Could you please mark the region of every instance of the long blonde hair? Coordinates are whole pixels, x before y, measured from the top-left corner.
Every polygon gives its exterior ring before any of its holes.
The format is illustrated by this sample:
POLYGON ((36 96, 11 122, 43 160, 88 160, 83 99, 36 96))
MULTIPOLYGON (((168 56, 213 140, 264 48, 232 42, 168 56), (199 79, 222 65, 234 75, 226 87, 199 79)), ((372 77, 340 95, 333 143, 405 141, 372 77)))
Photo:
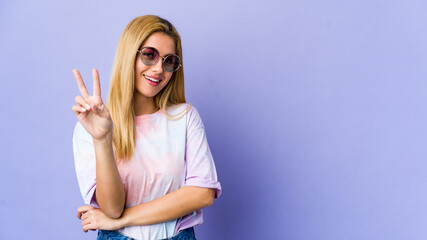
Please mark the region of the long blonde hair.
MULTIPOLYGON (((151 15, 146 15, 135 18, 127 25, 120 38, 117 49, 113 65, 109 95, 107 101, 107 107, 109 110, 114 124, 113 137, 113 141, 115 156, 117 160, 127 160, 133 155, 135 144, 135 119, 134 102, 135 80, 135 64, 137 51, 152 34, 156 32, 161 32, 171 37, 175 43, 176 53, 180 58, 182 66, 182 53, 181 40, 179 35, 173 25, 166 20, 157 16, 151 15)), ((154 97, 154 101, 157 108, 160 108, 167 117, 172 118, 166 111, 167 107, 169 106, 186 102, 184 90, 184 78, 183 67, 181 66, 172 76, 167 85, 154 97)), ((182 117, 188 109, 172 117, 176 118, 182 117)))

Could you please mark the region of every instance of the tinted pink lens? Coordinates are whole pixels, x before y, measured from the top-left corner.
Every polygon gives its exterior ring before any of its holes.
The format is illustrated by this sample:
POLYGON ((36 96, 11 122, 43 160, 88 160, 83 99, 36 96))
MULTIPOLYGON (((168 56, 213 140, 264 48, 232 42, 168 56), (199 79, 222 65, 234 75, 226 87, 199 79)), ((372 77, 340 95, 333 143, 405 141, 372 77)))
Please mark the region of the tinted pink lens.
POLYGON ((168 56, 164 58, 163 64, 163 68, 168 72, 173 72, 177 70, 179 68, 180 64, 180 60, 178 56, 174 55, 168 55, 168 56))
MULTIPOLYGON (((148 66, 152 66, 156 64, 160 58, 159 53, 155 48, 149 47, 145 47, 140 51, 141 55, 141 59, 144 64, 148 66)), ((180 59, 178 56, 174 55, 167 55, 167 56, 163 58, 162 66, 165 71, 169 72, 173 72, 177 70, 180 66, 180 59)))
POLYGON ((157 50, 153 48, 147 47, 148 48, 144 48, 141 52, 141 58, 142 62, 146 65, 151 66, 157 63, 157 62, 159 58, 159 54, 157 50))

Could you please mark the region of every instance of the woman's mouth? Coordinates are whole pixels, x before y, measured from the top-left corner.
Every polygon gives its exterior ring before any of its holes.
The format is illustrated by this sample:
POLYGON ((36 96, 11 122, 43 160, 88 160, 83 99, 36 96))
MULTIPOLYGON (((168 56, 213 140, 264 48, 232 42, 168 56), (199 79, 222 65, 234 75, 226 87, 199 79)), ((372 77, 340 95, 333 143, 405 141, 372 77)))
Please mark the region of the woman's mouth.
POLYGON ((161 81, 161 79, 157 77, 152 76, 150 77, 144 74, 143 76, 147 79, 149 84, 154 86, 158 86, 161 81))

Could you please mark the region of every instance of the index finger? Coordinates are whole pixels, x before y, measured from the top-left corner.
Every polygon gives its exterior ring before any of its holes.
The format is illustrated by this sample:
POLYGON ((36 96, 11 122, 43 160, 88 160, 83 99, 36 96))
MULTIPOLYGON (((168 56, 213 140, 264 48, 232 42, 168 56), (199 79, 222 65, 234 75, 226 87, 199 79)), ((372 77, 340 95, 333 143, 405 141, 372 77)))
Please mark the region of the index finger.
POLYGON ((80 220, 82 215, 83 214, 88 211, 96 208, 94 207, 89 205, 86 205, 78 207, 77 212, 77 216, 80 220))
POLYGON ((87 90, 83 80, 78 70, 76 69, 74 69, 73 72, 75 78, 77 82, 79 90, 83 97, 85 99, 89 98, 89 94, 87 90))
POLYGON ((92 71, 93 77, 93 96, 99 96, 99 97, 101 96, 101 92, 99 76, 98 70, 94 68, 92 71))

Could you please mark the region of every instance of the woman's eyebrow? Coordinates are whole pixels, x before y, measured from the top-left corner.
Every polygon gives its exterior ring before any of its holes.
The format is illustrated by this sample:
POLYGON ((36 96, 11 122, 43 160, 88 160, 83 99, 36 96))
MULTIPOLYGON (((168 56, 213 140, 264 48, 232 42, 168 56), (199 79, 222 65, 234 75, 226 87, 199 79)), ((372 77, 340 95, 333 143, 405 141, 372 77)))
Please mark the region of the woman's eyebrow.
MULTIPOLYGON (((139 49, 140 51, 144 48, 151 48, 156 49, 159 53, 160 54, 159 50, 157 48, 150 46, 143 46, 139 49)), ((169 55, 176 55, 176 51, 175 53, 168 53, 164 55, 159 55, 163 57, 169 55)))

